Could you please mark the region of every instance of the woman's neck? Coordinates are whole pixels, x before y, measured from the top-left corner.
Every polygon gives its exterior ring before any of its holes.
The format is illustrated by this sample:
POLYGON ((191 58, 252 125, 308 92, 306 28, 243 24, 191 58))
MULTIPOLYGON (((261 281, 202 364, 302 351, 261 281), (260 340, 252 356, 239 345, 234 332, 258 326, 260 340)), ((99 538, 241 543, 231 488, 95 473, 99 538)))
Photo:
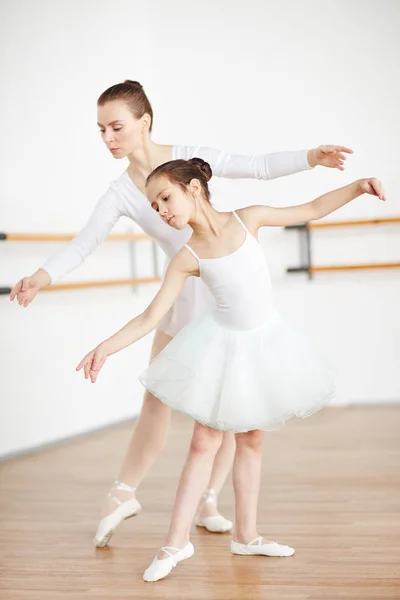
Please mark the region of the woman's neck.
POLYGON ((172 159, 172 146, 158 144, 149 139, 144 142, 141 148, 139 148, 134 151, 128 156, 129 164, 127 171, 133 181, 137 180, 144 183, 149 174, 159 165, 172 159))

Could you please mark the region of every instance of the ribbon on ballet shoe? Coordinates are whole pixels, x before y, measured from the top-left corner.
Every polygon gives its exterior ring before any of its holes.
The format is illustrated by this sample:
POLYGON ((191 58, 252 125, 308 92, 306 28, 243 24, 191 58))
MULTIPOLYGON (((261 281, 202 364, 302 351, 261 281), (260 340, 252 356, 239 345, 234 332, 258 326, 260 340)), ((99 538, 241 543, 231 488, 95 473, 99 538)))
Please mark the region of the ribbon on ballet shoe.
POLYGON ((124 491, 134 493, 136 492, 136 487, 133 487, 128 485, 123 482, 121 482, 116 480, 111 487, 109 494, 108 492, 108 497, 118 505, 122 504, 123 500, 122 502, 120 499, 113 495, 112 491, 124 491))
POLYGON ((136 488, 119 481, 115 481, 110 490, 108 497, 117 505, 113 511, 101 520, 98 526, 96 534, 93 541, 95 546, 101 548, 106 546, 110 540, 116 529, 120 524, 123 521, 137 515, 141 510, 141 506, 137 499, 133 498, 123 501, 116 497, 112 492, 116 490, 125 491, 133 493, 135 492, 136 488))

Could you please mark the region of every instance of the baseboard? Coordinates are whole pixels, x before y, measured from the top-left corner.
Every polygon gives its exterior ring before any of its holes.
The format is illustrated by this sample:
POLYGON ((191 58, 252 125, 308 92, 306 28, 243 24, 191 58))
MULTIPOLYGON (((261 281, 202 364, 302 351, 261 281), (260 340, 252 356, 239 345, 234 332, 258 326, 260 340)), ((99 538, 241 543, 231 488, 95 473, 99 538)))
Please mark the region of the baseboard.
POLYGON ((32 455, 36 453, 39 453, 48 449, 54 448, 74 442, 82 438, 91 436, 103 431, 112 429, 118 427, 123 424, 131 423, 134 424, 138 416, 138 415, 135 416, 121 419, 117 421, 75 434, 56 440, 14 451, 0 455, 0 462, 7 461, 20 458, 26 455, 32 455))
POLYGON ((340 399, 336 399, 331 402, 330 406, 334 407, 337 406, 353 407, 364 406, 392 406, 400 403, 400 397, 395 397, 393 398, 388 398, 383 401, 375 399, 368 399, 345 401, 340 399))
MULTIPOLYGON (((41 452, 45 450, 58 447, 62 445, 68 444, 84 437, 95 435, 100 432, 111 429, 130 422, 134 424, 138 416, 120 419, 110 424, 103 425, 99 427, 57 440, 31 447, 26 448, 1 455, 0 456, 0 462, 7 461, 20 458, 26 455, 30 455, 41 452)), ((344 402, 335 400, 328 408, 341 408, 345 407, 352 408, 365 406, 366 407, 377 407, 392 406, 398 404, 400 407, 400 398, 391 398, 384 401, 379 401, 371 399, 365 399, 358 401, 344 402)))

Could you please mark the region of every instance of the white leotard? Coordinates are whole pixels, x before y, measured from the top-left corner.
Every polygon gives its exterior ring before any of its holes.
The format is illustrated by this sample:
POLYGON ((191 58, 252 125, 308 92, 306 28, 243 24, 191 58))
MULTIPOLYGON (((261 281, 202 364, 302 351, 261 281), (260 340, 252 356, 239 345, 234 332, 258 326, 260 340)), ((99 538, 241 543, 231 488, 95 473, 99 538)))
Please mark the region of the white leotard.
POLYGON ((247 229, 240 217, 233 211, 233 215, 245 231, 244 239, 238 248, 228 255, 216 258, 200 258, 189 245, 184 245, 196 259, 199 265, 200 277, 207 287, 214 300, 212 311, 216 320, 225 327, 236 330, 249 330, 257 328, 264 324, 274 309, 270 276, 265 256, 261 245, 247 229))
MULTIPOLYGON (((111 184, 107 192, 100 198, 84 228, 66 247, 45 262, 42 266, 49 274, 53 283, 79 266, 106 237, 121 216, 129 217, 134 221, 150 236, 155 240, 170 259, 186 244, 192 233, 190 226, 178 231, 165 224, 151 207, 147 199, 134 184, 126 171, 118 179, 111 184)), ((229 178, 251 178, 268 180, 310 169, 307 159, 307 151, 281 152, 256 156, 236 155, 205 147, 193 146, 173 146, 172 159, 189 159, 197 156, 210 163, 214 176, 229 178)), ((160 324, 161 329, 169 335, 174 335, 190 320, 210 304, 209 292, 199 278, 188 278, 175 304, 160 324)))

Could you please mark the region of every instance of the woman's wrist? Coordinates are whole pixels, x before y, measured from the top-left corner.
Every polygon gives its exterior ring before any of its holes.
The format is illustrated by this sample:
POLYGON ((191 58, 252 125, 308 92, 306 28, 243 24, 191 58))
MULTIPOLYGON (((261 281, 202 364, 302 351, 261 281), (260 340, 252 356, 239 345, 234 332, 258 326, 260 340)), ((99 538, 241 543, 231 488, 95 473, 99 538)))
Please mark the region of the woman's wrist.
POLYGON ((307 160, 309 164, 310 167, 312 168, 316 167, 318 163, 317 160, 317 153, 315 148, 308 150, 307 155, 307 160))
POLYGON ((51 284, 52 280, 48 272, 45 270, 41 268, 36 271, 30 278, 34 283, 36 285, 41 289, 51 284))

